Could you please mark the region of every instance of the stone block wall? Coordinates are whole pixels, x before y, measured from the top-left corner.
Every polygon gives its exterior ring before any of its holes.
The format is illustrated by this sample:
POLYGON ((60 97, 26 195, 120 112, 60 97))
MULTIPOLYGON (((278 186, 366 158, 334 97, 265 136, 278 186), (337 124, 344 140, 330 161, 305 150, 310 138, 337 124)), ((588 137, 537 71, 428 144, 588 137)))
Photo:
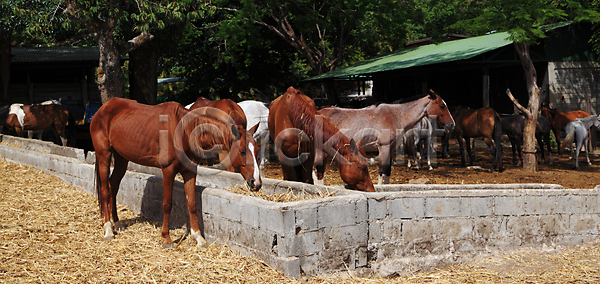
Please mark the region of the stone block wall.
MULTIPOLYGON (((380 274, 384 276, 451 263, 459 256, 492 250, 506 250, 525 246, 536 247, 547 245, 572 245, 597 239, 600 234, 600 185, 593 189, 565 189, 561 186, 544 184, 406 185, 377 186, 378 193, 366 193, 346 190, 342 187, 322 187, 270 179, 263 180, 263 186, 268 193, 289 190, 315 192, 321 190, 335 191, 335 196, 295 202, 278 203, 232 193, 221 188, 243 183, 241 175, 200 167, 196 194, 201 203, 197 213, 202 216, 201 227, 207 240, 227 243, 233 249, 243 254, 259 258, 284 274, 296 277, 358 269, 380 274)), ((56 175, 90 193, 95 194, 94 174, 93 157, 82 158, 82 154, 67 157, 49 153, 52 149, 39 151, 34 144, 43 142, 0 136, 5 143, 0 144, 0 156, 12 162, 26 164, 56 175), (33 145, 26 148, 13 147, 27 143, 33 145)), ((117 198, 119 202, 146 216, 158 221, 162 221, 162 177, 144 173, 145 169, 141 167, 125 175, 117 198)), ((173 209, 170 224, 176 227, 189 223, 182 183, 176 182, 173 194, 173 209)), ((52 148, 61 146, 43 145, 52 148)))

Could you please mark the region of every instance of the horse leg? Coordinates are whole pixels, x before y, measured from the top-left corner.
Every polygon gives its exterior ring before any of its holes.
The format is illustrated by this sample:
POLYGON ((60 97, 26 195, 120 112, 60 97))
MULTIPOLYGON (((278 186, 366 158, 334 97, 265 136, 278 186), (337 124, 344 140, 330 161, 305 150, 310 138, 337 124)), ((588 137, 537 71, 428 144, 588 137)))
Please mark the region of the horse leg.
POLYGON ((427 158, 427 162, 428 170, 433 170, 432 164, 431 164, 432 146, 432 138, 431 134, 433 133, 428 133, 428 134, 425 139, 425 143, 427 158))
POLYGON ((163 222, 161 231, 161 235, 163 239, 163 248, 174 248, 173 242, 170 237, 169 230, 169 219, 172 207, 172 196, 174 180, 176 173, 173 166, 167 168, 163 168, 162 172, 163 174, 163 222))
MULTIPOLYGON (((547 147, 548 154, 550 161, 549 160, 549 165, 553 165, 553 158, 551 152, 550 134, 551 133, 548 133, 543 135, 543 139, 546 147, 547 147)), ((543 152, 543 149, 542 150, 543 152)))
POLYGON ((579 151, 580 149, 579 142, 576 141, 576 145, 575 147, 571 147, 571 151, 572 155, 573 164, 572 168, 574 169, 578 169, 578 161, 579 151))
POLYGON ((479 161, 476 155, 476 138, 472 138, 471 142, 472 144, 471 151, 472 158, 471 166, 473 162, 477 162, 479 161))
POLYGON ((112 213, 112 220, 114 224, 116 230, 121 230, 122 228, 118 218, 117 213, 116 197, 119 189, 120 183, 126 172, 128 163, 129 161, 124 158, 119 154, 113 151, 114 167, 109 181, 110 191, 112 195, 111 200, 110 209, 112 213))
POLYGON ((541 134, 536 134, 536 140, 540 148, 541 156, 541 162, 544 163, 545 161, 545 156, 542 138, 542 134, 540 133, 541 134))
POLYGON ((111 153, 109 150, 100 150, 98 146, 96 149, 96 186, 100 207, 100 212, 103 222, 104 238, 106 242, 114 239, 113 226, 114 222, 113 218, 114 214, 111 210, 113 207, 108 205, 112 203, 112 199, 113 195, 110 191, 109 180, 110 173, 111 153))
POLYGON ((195 187, 196 185, 196 173, 190 171, 186 171, 181 173, 184 179, 184 188, 186 196, 188 212, 190 220, 190 235, 197 240, 197 246, 202 247, 207 247, 208 243, 203 237, 200 232, 198 219, 197 212, 197 207, 195 187))
POLYGON ((421 162, 422 156, 420 152, 421 152, 421 143, 420 145, 421 139, 417 136, 415 139, 413 146, 413 160, 417 170, 421 169, 422 165, 422 160, 421 162))
POLYGON ((513 156, 512 160, 511 165, 515 165, 516 161, 516 143, 515 139, 511 137, 510 140, 512 151, 513 156))
POLYGON ((465 138, 457 135, 457 141, 459 145, 459 149, 461 158, 461 166, 466 166, 466 155, 465 150, 466 144, 470 143, 470 141, 465 141, 465 138))
MULTIPOLYGON (((592 164, 589 158, 589 150, 587 140, 589 139, 584 139, 584 150, 586 155, 586 159, 588 164, 589 165, 591 166, 592 164)), ((586 138, 589 138, 589 134, 588 137, 586 138)))
POLYGON ((55 139, 55 140, 57 143, 60 139, 60 144, 61 142, 62 146, 67 146, 68 139, 67 138, 65 134, 65 131, 66 125, 62 127, 57 127, 56 123, 55 125, 54 123, 53 128, 55 139))
POLYGON ((313 172, 314 161, 314 157, 313 155, 313 159, 308 159, 303 163, 299 166, 297 168, 298 172, 298 176, 302 177, 301 178, 301 182, 307 183, 310 184, 314 184, 313 176, 314 170, 313 172))
POLYGON ((445 132, 443 137, 442 138, 442 157, 445 158, 450 158, 449 150, 449 146, 450 132, 445 132))
POLYGON ((315 185, 324 185, 324 174, 326 167, 325 157, 325 153, 320 149, 315 149, 315 158, 314 165, 315 171, 312 171, 313 179, 315 185))
MULTIPOLYGON (((523 159, 522 156, 522 139, 516 141, 516 145, 518 157, 517 166, 521 166, 522 164, 523 159)), ((495 154, 494 152, 493 155, 495 154)), ((514 152, 514 149, 513 150, 514 152)))
POLYGON ((560 129, 552 128, 552 132, 554 136, 554 138, 557 144, 557 150, 559 158, 561 155, 562 157, 561 142, 560 129))
MULTIPOLYGON (((468 155, 470 160, 468 164, 470 165, 468 166, 472 166, 474 161, 476 161, 475 158, 476 160, 474 148, 472 150, 471 145, 471 138, 465 138, 465 143, 468 155)), ((475 139, 473 138, 473 147, 475 139)))
MULTIPOLYGON (((497 161, 496 156, 497 158, 496 152, 496 148, 491 138, 486 137, 485 139, 484 137, 484 141, 490 150, 491 151, 492 159, 492 171, 497 168, 497 161)), ((519 151, 519 145, 517 141, 517 151, 519 151)))
POLYGON ((393 155, 391 151, 394 146, 389 144, 387 145, 378 147, 379 155, 379 176, 378 183, 379 185, 384 184, 389 184, 389 181, 391 173, 391 162, 393 155))
POLYGON ((283 162, 281 165, 283 177, 284 180, 291 181, 300 181, 300 180, 297 176, 295 166, 284 165, 283 162))

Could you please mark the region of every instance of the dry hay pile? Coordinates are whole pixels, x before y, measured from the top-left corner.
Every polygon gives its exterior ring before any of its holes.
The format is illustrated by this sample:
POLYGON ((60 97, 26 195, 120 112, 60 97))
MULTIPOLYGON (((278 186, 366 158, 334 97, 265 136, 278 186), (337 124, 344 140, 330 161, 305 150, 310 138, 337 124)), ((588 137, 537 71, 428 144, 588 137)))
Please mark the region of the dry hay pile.
MULTIPOLYGON (((207 249, 198 248, 192 240, 186 240, 175 250, 162 249, 160 245, 159 225, 134 214, 126 207, 119 207, 119 213, 127 228, 119 233, 114 241, 108 242, 102 240, 97 200, 90 195, 56 177, 23 165, 12 164, 0 159, 0 267, 0 282, 15 283, 29 283, 88 282, 92 283, 159 282, 233 283, 237 282, 266 283, 463 283, 477 282, 482 283, 531 283, 596 282, 600 281, 599 263, 600 247, 597 243, 568 249, 555 254, 513 254, 484 260, 475 264, 464 264, 427 273, 420 273, 407 277, 397 277, 392 279, 370 278, 356 278, 350 273, 344 278, 313 277, 300 281, 282 275, 260 260, 240 256, 223 244, 213 244, 207 249)), ((180 228, 172 233, 175 237, 184 235, 180 228)))

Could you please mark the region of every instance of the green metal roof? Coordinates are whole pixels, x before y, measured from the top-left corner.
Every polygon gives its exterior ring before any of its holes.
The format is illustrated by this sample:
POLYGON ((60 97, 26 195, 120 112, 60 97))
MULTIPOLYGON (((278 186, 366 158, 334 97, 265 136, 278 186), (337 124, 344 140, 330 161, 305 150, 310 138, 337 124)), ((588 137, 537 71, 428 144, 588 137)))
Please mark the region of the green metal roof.
POLYGON ((363 75, 418 66, 428 65, 453 61, 468 59, 473 57, 499 48, 513 43, 508 39, 509 34, 505 32, 482 36, 446 42, 435 45, 433 44, 409 49, 401 50, 385 55, 366 60, 350 66, 341 68, 316 76, 303 80, 304 81, 314 81, 328 79, 345 78, 353 76, 363 75))

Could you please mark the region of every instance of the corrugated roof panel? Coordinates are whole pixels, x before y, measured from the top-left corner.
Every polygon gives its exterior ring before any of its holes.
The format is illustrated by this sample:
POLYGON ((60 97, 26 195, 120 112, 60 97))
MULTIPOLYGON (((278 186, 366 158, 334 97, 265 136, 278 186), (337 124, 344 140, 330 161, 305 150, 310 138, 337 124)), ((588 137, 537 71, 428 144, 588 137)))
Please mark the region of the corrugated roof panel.
POLYGON ((78 47, 71 46, 67 47, 42 47, 20 48, 12 48, 11 52, 14 56, 10 62, 17 63, 52 62, 81 61, 98 61, 100 54, 98 46, 84 47, 78 47))
POLYGON ((428 45, 410 49, 402 50, 360 62, 356 64, 306 79, 302 81, 311 81, 336 78, 341 78, 407 68, 467 59, 513 43, 508 39, 509 34, 505 32, 503 33, 495 33, 488 35, 446 42, 435 45, 428 45))

